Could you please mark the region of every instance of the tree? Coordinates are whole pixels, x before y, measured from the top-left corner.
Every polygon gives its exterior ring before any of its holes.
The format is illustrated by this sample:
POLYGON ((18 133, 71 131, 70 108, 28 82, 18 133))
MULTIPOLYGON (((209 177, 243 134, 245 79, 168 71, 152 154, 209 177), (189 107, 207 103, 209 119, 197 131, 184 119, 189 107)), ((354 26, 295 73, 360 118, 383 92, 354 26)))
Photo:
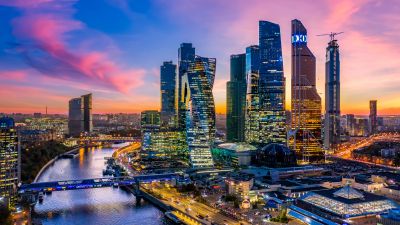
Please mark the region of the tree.
POLYGON ((12 225, 13 223, 10 210, 7 207, 0 205, 0 224, 3 225, 12 225))

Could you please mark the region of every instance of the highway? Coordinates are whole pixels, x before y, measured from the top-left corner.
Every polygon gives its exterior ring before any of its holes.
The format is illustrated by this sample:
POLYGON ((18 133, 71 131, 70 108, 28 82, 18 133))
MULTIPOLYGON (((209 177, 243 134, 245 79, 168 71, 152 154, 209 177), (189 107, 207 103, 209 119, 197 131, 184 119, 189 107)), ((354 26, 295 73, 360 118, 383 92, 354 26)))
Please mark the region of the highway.
POLYGON ((353 151, 364 147, 369 146, 376 142, 390 141, 393 142, 400 142, 400 133, 383 133, 379 134, 373 135, 355 143, 345 143, 341 144, 335 154, 333 156, 345 159, 351 159, 351 154, 353 151))
POLYGON ((197 218, 205 218, 201 221, 206 224, 208 223, 211 224, 210 220, 211 221, 218 224, 227 224, 232 225, 249 224, 248 222, 236 220, 221 214, 219 210, 198 202, 193 200, 190 196, 183 196, 182 194, 178 193, 176 189, 161 185, 161 184, 154 183, 152 184, 144 184, 141 186, 144 191, 152 192, 162 197, 161 201, 183 212, 185 212, 191 216, 197 218), (206 217, 208 214, 208 220, 206 217))

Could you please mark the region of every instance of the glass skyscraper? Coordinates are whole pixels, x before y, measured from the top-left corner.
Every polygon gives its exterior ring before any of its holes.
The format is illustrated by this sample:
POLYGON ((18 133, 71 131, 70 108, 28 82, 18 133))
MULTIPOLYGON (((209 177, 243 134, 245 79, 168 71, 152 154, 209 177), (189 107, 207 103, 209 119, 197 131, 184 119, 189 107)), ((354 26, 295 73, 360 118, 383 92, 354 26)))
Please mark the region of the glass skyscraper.
POLYGON ((195 49, 192 45, 192 43, 182 43, 179 48, 178 51, 178 71, 176 81, 176 88, 175 99, 177 119, 177 127, 181 129, 185 129, 185 120, 184 122, 185 116, 185 106, 183 103, 182 82, 182 78, 188 71, 191 63, 193 63, 195 58, 195 49))
POLYGON ((236 142, 242 142, 245 140, 244 135, 245 117, 246 95, 246 54, 240 54, 236 55, 231 55, 230 60, 230 81, 227 82, 227 118, 226 122, 227 130, 227 141, 236 142))
POLYGON ((309 163, 321 161, 324 159, 324 152, 321 146, 321 99, 316 89, 316 58, 307 46, 307 30, 299 20, 296 19, 291 22, 292 28, 292 66, 291 111, 291 129, 289 141, 289 146, 296 152, 299 163, 309 163))
POLYGON ((281 41, 280 26, 277 24, 266 21, 259 21, 259 51, 260 55, 259 78, 259 89, 260 119, 260 128, 259 130, 260 134, 259 143, 282 143, 286 144, 286 124, 285 101, 285 80, 283 72, 283 65, 281 41))
POLYGON ((283 72, 283 65, 281 41, 280 29, 280 25, 267 21, 259 21, 259 46, 251 46, 246 49, 246 63, 247 85, 246 110, 245 132, 246 142, 251 143, 282 143, 286 145, 286 136, 287 130, 286 123, 285 100, 285 80, 283 72))
POLYGON ((189 156, 192 167, 209 167, 213 166, 213 162, 211 152, 211 147, 214 142, 216 129, 215 126, 215 105, 212 91, 214 82, 216 65, 216 59, 196 56, 194 62, 190 64, 189 68, 182 78, 182 105, 184 105, 185 112, 186 134, 189 152, 189 156))
POLYGON ((74 136, 78 136, 84 132, 90 133, 93 129, 92 120, 92 94, 83 95, 78 98, 74 98, 69 101, 69 110, 68 123, 69 135, 74 136))
POLYGON ((6 203, 7 207, 14 207, 17 196, 17 190, 20 174, 20 156, 17 131, 16 131, 13 119, 8 117, 2 117, 0 120, 0 196, 1 200, 0 204, 6 203))
POLYGON ((246 95, 246 101, 245 124, 245 138, 246 142, 251 143, 259 143, 259 136, 260 138, 259 130, 260 126, 259 115, 259 74, 260 58, 259 45, 253 45, 246 48, 246 78, 247 82, 246 95))
POLYGON ((173 122, 173 119, 176 112, 175 103, 175 97, 176 87, 175 89, 176 81, 176 65, 171 62, 173 61, 165 61, 160 68, 160 77, 161 85, 160 83, 161 101, 161 118, 164 123, 169 124, 173 122))
POLYGON ((326 51, 325 78, 325 107, 324 130, 324 148, 329 149, 335 148, 340 142, 340 136, 341 132, 340 123, 340 62, 339 45, 337 44, 337 40, 331 40, 328 44, 326 51))

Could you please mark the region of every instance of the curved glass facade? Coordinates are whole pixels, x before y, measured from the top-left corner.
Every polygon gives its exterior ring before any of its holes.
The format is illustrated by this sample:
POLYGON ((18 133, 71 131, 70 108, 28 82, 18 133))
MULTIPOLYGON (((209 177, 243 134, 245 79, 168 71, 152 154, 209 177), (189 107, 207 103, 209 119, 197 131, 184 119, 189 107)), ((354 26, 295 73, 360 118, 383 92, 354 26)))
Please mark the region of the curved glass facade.
POLYGON ((215 134, 216 130, 215 125, 215 106, 212 91, 215 76, 216 62, 216 58, 208 58, 196 56, 194 62, 190 64, 189 70, 182 78, 182 88, 183 104, 185 107, 185 111, 186 135, 188 144, 190 160, 192 167, 209 167, 213 166, 213 162, 211 154, 211 146, 215 139, 215 134))

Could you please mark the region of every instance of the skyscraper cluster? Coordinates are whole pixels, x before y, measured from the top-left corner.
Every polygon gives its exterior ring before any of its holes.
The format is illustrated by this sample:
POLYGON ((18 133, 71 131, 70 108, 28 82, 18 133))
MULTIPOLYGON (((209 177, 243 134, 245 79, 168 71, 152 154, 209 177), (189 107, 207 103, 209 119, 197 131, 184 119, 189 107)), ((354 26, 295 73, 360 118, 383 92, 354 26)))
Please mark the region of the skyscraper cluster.
POLYGON ((281 41, 280 29, 279 25, 266 21, 259 21, 259 45, 253 45, 246 48, 246 53, 231 56, 231 79, 227 85, 227 141, 244 141, 255 144, 266 143, 286 143, 286 126, 285 103, 285 79, 283 75, 283 65, 281 41))
POLYGON ((87 94, 80 97, 71 99, 69 102, 69 109, 68 122, 69 136, 78 136, 83 133, 89 133, 93 131, 92 116, 92 94, 87 94))
POLYGON ((158 131, 154 130, 147 130, 142 134, 143 140, 142 150, 146 152, 151 149, 159 152, 152 155, 162 155, 167 158, 172 155, 184 156, 188 156, 188 161, 192 167, 212 167, 213 163, 211 152, 211 147, 214 143, 216 130, 215 125, 215 108, 214 99, 212 91, 215 77, 216 63, 216 59, 198 56, 195 53, 195 49, 191 43, 182 43, 178 50, 178 63, 177 67, 172 61, 167 61, 160 67, 161 95, 161 125, 158 131), (161 142, 155 139, 168 139, 170 140, 161 142), (182 153, 185 147, 188 154, 182 153), (164 149, 162 154, 160 149, 164 149))
MULTIPOLYGON (((285 79, 283 71, 283 64, 280 25, 267 21, 259 21, 259 44, 247 47, 245 53, 231 56, 231 73, 230 80, 227 84, 227 141, 234 142, 244 142, 255 144, 277 143, 287 145, 296 152, 297 160, 302 163, 317 162, 325 159, 322 144, 321 99, 316 88, 316 60, 314 55, 307 45, 307 31, 302 22, 296 19, 291 22, 292 26, 291 40, 292 44, 291 55, 292 66, 291 87, 291 121, 288 126, 285 105, 285 79)), ((326 131, 325 141, 329 147, 340 143, 340 64, 337 40, 332 40, 328 45, 327 50, 326 75, 327 79, 326 90, 327 105, 325 109, 326 113, 325 127, 326 131)))

